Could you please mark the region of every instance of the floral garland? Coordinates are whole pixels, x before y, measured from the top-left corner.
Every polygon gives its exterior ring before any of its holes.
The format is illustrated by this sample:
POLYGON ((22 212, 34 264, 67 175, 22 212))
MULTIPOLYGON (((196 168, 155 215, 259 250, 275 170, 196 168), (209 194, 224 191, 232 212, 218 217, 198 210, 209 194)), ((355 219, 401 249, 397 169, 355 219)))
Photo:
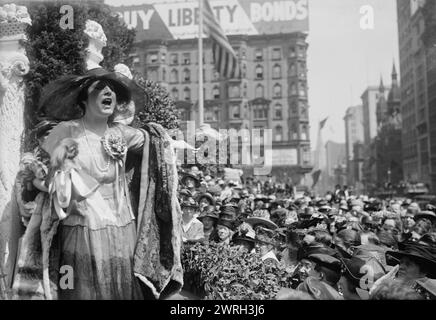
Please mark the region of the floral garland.
POLYGON ((292 278, 292 270, 282 265, 267 261, 262 261, 259 253, 249 253, 245 251, 234 248, 213 243, 205 244, 198 243, 194 245, 185 245, 182 256, 182 261, 185 277, 185 288, 193 293, 206 300, 270 300, 275 299, 278 292, 283 288, 291 288, 292 278))

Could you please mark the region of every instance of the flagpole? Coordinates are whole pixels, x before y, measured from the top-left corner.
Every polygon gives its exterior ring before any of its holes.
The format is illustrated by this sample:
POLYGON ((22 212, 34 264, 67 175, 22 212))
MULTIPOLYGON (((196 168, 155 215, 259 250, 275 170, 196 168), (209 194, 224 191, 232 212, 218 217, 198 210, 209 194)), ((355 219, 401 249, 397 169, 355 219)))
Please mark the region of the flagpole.
POLYGON ((198 94, 199 100, 198 108, 199 122, 199 126, 203 126, 204 114, 204 108, 203 85, 203 43, 202 39, 203 31, 203 0, 199 0, 199 33, 198 42, 199 62, 198 75, 199 83, 198 90, 199 90, 198 94))

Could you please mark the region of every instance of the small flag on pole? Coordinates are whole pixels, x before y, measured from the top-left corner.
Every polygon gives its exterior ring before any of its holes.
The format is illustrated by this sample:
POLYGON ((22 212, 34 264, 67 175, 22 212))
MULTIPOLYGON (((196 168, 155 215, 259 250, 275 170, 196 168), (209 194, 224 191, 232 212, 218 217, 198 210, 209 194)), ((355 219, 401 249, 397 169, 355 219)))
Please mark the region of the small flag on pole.
POLYGON ((214 15, 212 9, 208 0, 204 0, 203 10, 204 24, 204 32, 209 35, 212 40, 212 44, 213 58, 215 63, 215 67, 219 74, 227 78, 240 78, 240 69, 237 57, 233 49, 230 44, 228 39, 214 15))
POLYGON ((320 122, 320 129, 321 131, 324 127, 328 119, 328 117, 325 118, 325 119, 320 122))

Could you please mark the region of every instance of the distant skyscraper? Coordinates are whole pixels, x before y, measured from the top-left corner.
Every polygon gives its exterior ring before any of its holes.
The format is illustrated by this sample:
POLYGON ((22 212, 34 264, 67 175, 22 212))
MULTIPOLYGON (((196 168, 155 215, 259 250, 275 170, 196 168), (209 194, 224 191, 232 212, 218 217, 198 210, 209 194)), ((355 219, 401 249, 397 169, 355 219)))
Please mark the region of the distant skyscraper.
POLYGON ((410 182, 418 182, 431 183, 430 168, 430 149, 429 132, 434 125, 429 123, 427 72, 428 66, 425 47, 422 40, 422 36, 425 31, 425 24, 423 12, 423 7, 426 1, 408 0, 397 0, 400 59, 401 83, 401 111, 403 124, 402 129, 403 167, 405 181, 410 182))
POLYGON ((369 86, 364 92, 361 97, 362 101, 362 105, 364 134, 364 139, 363 141, 365 145, 370 145, 371 141, 377 134, 377 121, 376 116, 377 102, 379 95, 379 87, 375 86, 369 86))
POLYGON ((363 143, 364 138, 363 115, 363 108, 361 105, 348 108, 344 117, 345 127, 345 135, 346 139, 345 148, 345 154, 347 169, 347 185, 355 185, 356 180, 355 168, 354 145, 357 143, 363 143))

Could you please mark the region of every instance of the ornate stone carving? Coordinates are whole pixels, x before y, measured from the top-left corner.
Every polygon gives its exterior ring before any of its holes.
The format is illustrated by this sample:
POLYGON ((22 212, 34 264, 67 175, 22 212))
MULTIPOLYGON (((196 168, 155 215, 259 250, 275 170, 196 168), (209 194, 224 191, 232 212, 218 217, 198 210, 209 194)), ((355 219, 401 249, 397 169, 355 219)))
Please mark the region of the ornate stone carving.
POLYGON ((100 24, 92 20, 86 20, 85 34, 89 37, 89 44, 85 51, 87 53, 86 64, 87 70, 101 67, 99 64, 104 58, 101 52, 106 45, 107 39, 102 28, 100 24))
POLYGON ((4 246, 8 236, 7 233, 6 222, 9 218, 6 208, 10 200, 16 175, 19 170, 19 166, 22 149, 22 143, 24 131, 24 89, 23 76, 29 72, 29 61, 26 56, 24 48, 20 46, 19 41, 27 39, 24 33, 26 24, 30 24, 30 20, 25 7, 10 4, 0 7, 0 123, 0 265, 4 259, 3 255, 6 251, 4 246))

